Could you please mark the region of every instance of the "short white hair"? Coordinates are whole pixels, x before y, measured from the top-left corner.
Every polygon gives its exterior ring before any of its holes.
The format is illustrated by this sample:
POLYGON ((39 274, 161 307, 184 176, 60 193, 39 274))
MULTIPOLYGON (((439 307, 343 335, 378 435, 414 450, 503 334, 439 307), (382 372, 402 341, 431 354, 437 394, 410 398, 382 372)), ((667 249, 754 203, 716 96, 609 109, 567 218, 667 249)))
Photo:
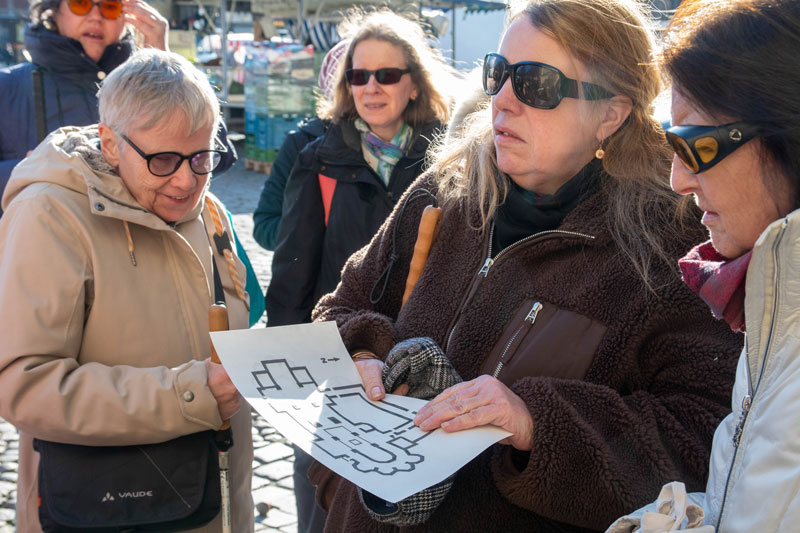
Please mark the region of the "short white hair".
POLYGON ((218 100, 206 76, 179 54, 152 49, 144 49, 134 53, 129 59, 110 73, 103 83, 98 93, 100 121, 118 134, 127 134, 133 126, 147 130, 163 121, 172 119, 176 110, 182 111, 189 126, 188 136, 211 123, 216 133, 220 119, 220 108, 218 100))

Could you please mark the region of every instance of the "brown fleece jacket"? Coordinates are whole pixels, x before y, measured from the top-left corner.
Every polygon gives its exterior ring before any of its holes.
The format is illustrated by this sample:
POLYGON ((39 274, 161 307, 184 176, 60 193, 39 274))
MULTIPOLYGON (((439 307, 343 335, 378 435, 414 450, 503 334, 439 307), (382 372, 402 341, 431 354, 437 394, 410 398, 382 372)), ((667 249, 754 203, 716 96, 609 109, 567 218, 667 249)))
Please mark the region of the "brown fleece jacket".
MULTIPOLYGON (((565 219, 557 232, 535 236, 498 254, 485 277, 478 274, 488 255, 489 231, 478 231, 478 214, 465 208, 448 210, 419 282, 402 310, 400 303, 424 200, 410 201, 397 227, 396 260, 383 298, 375 305, 370 304, 369 294, 393 253, 392 234, 398 219, 397 208, 368 246, 349 258, 337 290, 321 299, 314 313, 314 320, 336 320, 348 349, 367 348, 384 358, 394 344, 409 337, 430 336, 441 345, 457 371, 466 381, 495 369, 501 353, 509 346, 499 378, 528 404, 533 421, 533 450, 527 454, 498 443, 460 470, 451 491, 432 517, 423 525, 409 531, 579 531, 604 529, 617 517, 654 499, 663 483, 682 479, 690 490, 703 490, 714 428, 730 410, 729 399, 742 337, 733 334, 723 322, 715 321, 705 304, 679 281, 676 265, 653 265, 653 283, 657 294, 648 291, 611 237, 604 220, 609 201, 602 190, 582 201, 565 219), (525 321, 535 302, 542 304, 537 319, 525 321)), ((361 506, 354 485, 343 481, 335 494, 325 531, 391 531, 395 528, 372 521, 361 506)), ((668 250, 676 260, 705 236, 699 226, 681 232, 677 227, 665 228, 668 250)), ((423 176, 407 191, 434 186, 423 176)))

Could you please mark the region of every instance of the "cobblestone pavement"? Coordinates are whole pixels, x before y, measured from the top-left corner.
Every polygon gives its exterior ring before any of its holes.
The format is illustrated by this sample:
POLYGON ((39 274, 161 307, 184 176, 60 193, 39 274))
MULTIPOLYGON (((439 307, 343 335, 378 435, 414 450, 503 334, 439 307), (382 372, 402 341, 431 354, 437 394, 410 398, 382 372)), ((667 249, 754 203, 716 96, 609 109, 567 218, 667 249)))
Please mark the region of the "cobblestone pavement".
MULTIPOLYGON (((253 494, 254 504, 265 503, 270 507, 265 517, 255 512, 255 532, 296 533, 297 521, 292 478, 292 449, 280 435, 259 416, 255 414, 253 433, 255 455, 253 467, 253 494)), ((252 212, 257 204, 266 174, 245 170, 243 160, 239 160, 233 169, 213 181, 210 189, 226 204, 233 217, 237 232, 263 288, 268 285, 272 254, 259 247, 252 238, 252 212)), ((0 533, 14 533, 18 447, 18 433, 12 425, 0 418, 0 533)), ((266 318, 262 317, 261 323, 253 327, 263 327, 266 318)))

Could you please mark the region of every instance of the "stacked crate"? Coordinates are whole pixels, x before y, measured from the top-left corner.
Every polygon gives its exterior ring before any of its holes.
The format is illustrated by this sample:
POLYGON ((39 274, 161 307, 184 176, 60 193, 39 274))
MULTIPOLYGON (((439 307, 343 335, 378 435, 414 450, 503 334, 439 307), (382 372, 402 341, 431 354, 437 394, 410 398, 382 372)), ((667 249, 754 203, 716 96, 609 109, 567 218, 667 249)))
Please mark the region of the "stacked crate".
POLYGON ((268 173, 286 134, 296 127, 297 123, 314 114, 316 78, 313 47, 294 44, 263 42, 253 42, 248 47, 245 63, 245 147, 246 167, 268 173))

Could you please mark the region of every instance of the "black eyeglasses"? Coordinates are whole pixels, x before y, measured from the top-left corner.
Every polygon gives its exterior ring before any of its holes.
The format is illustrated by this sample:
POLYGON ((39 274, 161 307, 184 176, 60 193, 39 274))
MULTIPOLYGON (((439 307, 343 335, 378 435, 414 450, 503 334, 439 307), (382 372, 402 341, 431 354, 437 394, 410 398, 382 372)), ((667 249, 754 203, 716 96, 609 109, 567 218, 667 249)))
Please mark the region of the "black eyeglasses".
POLYGON ((183 155, 176 152, 162 152, 150 154, 145 153, 126 136, 122 134, 122 137, 139 155, 147 161, 148 170, 154 175, 160 177, 165 177, 175 173, 182 164, 184 160, 189 160, 190 169, 196 174, 207 174, 213 172, 219 165, 221 161, 223 153, 228 152, 224 146, 221 150, 201 150, 188 155, 183 155))
MULTIPOLYGON (((538 62, 526 61, 510 64, 501 54, 491 53, 485 56, 483 67, 483 84, 486 94, 492 96, 499 92, 507 79, 510 78, 515 95, 523 103, 534 108, 545 109, 552 109, 558 106, 564 97, 579 98, 578 81, 567 77, 558 69, 552 66, 538 62)), ((612 98, 614 94, 601 86, 587 82, 582 82, 583 98, 587 100, 596 100, 612 98)))
POLYGON ((412 72, 410 69, 390 68, 381 68, 376 70, 358 69, 351 68, 346 70, 345 74, 347 82, 353 86, 362 86, 367 84, 371 76, 374 75, 377 82, 382 85, 389 85, 398 83, 401 79, 403 75, 412 72))
POLYGON ((688 171, 694 174, 708 170, 753 138, 757 136, 758 128, 750 123, 741 121, 719 126, 697 126, 693 125, 673 126, 668 122, 662 124, 666 135, 666 139, 688 171))

